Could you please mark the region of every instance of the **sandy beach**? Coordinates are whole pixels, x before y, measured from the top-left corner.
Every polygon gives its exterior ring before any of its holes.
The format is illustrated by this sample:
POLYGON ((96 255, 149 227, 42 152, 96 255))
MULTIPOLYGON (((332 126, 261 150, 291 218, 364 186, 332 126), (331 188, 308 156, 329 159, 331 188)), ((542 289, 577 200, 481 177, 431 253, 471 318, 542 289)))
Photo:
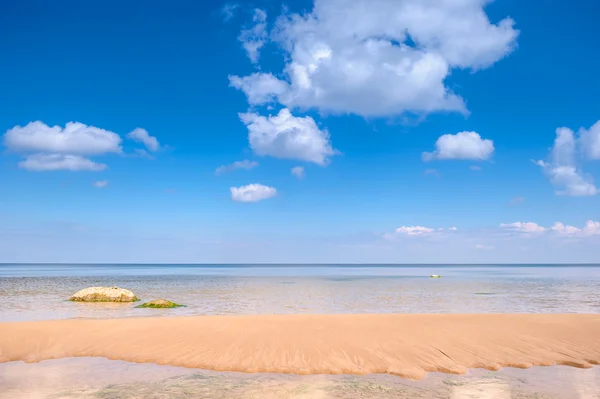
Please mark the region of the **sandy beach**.
POLYGON ((217 316, 109 319, 103 320, 70 320, 0 323, 0 362, 21 361, 31 362, 68 357, 97 357, 141 363, 153 363, 221 371, 264 372, 303 374, 357 374, 386 373, 413 379, 422 379, 428 372, 463 373, 472 368, 498 369, 502 367, 527 368, 533 366, 565 365, 584 368, 600 363, 600 315, 535 315, 513 314, 445 315, 283 315, 217 316))

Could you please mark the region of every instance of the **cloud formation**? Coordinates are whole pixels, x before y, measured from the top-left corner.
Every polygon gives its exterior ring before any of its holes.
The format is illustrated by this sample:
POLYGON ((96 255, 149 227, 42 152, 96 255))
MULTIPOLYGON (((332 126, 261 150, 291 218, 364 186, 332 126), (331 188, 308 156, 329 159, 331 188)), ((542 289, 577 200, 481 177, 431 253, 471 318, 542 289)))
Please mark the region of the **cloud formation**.
POLYGON ((4 136, 4 144, 10 151, 19 152, 55 153, 66 154, 91 155, 103 154, 111 152, 118 153, 122 152, 121 137, 116 133, 77 122, 68 122, 64 128, 57 126, 49 126, 39 121, 29 123, 24 127, 16 126, 6 132, 4 136))
POLYGON ((331 146, 328 130, 320 130, 312 117, 294 117, 288 109, 284 108, 275 116, 264 117, 254 113, 242 113, 238 115, 248 129, 250 147, 257 154, 261 156, 269 156, 277 158, 294 159, 324 165, 328 163, 330 157, 338 153, 331 146))
POLYGON ((95 181, 93 185, 97 188, 104 188, 109 185, 107 184, 109 183, 108 180, 103 180, 99 181, 95 181))
MULTIPOLYGON (((24 126, 16 126, 6 131, 3 137, 3 143, 9 151, 23 155, 25 159, 19 163, 19 167, 32 171, 56 171, 60 170, 75 171, 101 171, 106 169, 107 165, 93 161, 88 157, 104 155, 111 153, 123 154, 122 139, 117 133, 78 122, 67 122, 64 128, 57 126, 49 126, 40 121, 33 121, 24 126)), ((157 151, 160 147, 157 139, 149 135, 145 129, 137 128, 126 136, 131 139, 143 143, 150 151, 157 151)))
POLYGON ((250 170, 258 166, 259 164, 257 161, 243 160, 241 161, 236 161, 231 164, 227 165, 223 165, 216 168, 215 173, 218 175, 240 169, 250 170))
POLYGON ((454 68, 475 70, 490 66, 510 53, 515 46, 518 33, 511 18, 505 18, 495 25, 490 22, 484 10, 486 1, 476 0, 446 1, 396 0, 316 0, 311 11, 304 14, 284 14, 278 18, 269 38, 281 47, 285 63, 283 70, 276 73, 257 73, 243 77, 230 76, 230 84, 245 93, 251 106, 276 101, 289 108, 316 109, 322 112, 360 115, 364 117, 396 116, 406 113, 426 114, 437 111, 451 111, 466 112, 465 102, 445 85, 445 80, 454 68))
POLYGON ((422 157, 423 161, 440 160, 485 160, 490 158, 494 151, 494 145, 492 140, 482 138, 477 132, 465 132, 454 134, 446 134, 439 137, 435 144, 436 149, 432 152, 423 152, 422 157))
POLYGON ((232 200, 238 202, 244 202, 246 203, 259 201, 274 197, 277 192, 275 188, 267 186, 260 184, 249 184, 249 185, 238 187, 230 187, 231 197, 232 200))
POLYGON ((140 143, 144 144, 146 148, 150 151, 155 152, 159 150, 160 146, 159 142, 156 137, 151 136, 145 129, 141 128, 136 128, 131 132, 127 134, 127 138, 140 143))
POLYGON ((79 155, 59 154, 33 154, 27 156, 23 161, 19 162, 18 166, 26 170, 39 172, 64 170, 69 171, 91 171, 98 172, 107 169, 107 165, 95 162, 79 155))
POLYGON ((501 228, 510 230, 515 232, 527 234, 552 233, 558 236, 569 237, 587 237, 596 235, 600 235, 600 222, 588 220, 585 225, 581 228, 557 222, 550 227, 544 227, 532 222, 517 222, 506 224, 500 224, 501 228))
POLYGON ((517 232, 524 233, 540 233, 546 231, 546 228, 542 227, 535 223, 531 222, 512 222, 514 223, 502 224, 500 226, 501 228, 517 232))
POLYGON ((402 226, 396 229, 395 229, 394 233, 387 233, 383 235, 384 239, 391 240, 398 237, 405 236, 431 236, 436 234, 440 234, 446 232, 455 232, 459 229, 455 227, 445 228, 430 228, 418 225, 416 226, 402 226))
POLYGON ((291 167, 291 173, 299 179, 303 178, 305 175, 305 171, 304 167, 301 166, 291 167))
POLYGON ((600 126, 598 122, 588 130, 580 129, 579 139, 575 137, 575 133, 570 129, 566 127, 557 128, 554 144, 550 152, 549 161, 538 160, 534 162, 543 169, 544 173, 548 176, 551 182, 556 188, 556 194, 560 195, 575 196, 592 196, 598 194, 599 190, 595 185, 592 177, 584 174, 581 168, 582 159, 581 154, 586 154, 589 159, 595 159, 597 146, 599 142, 600 126))
POLYGON ((257 63, 259 58, 259 52, 266 42, 268 38, 268 34, 266 28, 267 27, 266 20, 267 16, 266 12, 260 9, 255 9, 253 16, 253 27, 242 31, 238 38, 252 63, 257 63))

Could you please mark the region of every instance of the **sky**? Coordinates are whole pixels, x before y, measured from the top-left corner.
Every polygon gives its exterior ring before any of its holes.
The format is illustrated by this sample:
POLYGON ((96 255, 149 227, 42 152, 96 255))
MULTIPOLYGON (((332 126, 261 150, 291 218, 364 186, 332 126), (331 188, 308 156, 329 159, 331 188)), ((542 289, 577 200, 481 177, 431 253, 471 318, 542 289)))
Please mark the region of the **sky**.
POLYGON ((100 2, 23 0, 1 3, 0 9, 0 262, 147 263, 587 263, 600 262, 600 40, 600 3, 592 1, 557 2, 504 0, 304 0, 206 1, 108 0, 100 2))

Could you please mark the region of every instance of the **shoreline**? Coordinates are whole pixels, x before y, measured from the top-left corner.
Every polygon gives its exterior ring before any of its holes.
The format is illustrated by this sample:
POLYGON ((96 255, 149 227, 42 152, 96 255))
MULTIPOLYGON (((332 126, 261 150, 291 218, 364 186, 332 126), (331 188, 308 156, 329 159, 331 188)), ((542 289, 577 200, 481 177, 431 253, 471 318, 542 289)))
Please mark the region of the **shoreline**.
POLYGON ((74 357, 98 357, 140 363, 152 363, 217 371, 252 372, 295 374, 391 374, 411 379, 423 379, 428 372, 459 374, 475 368, 497 370, 503 367, 527 368, 533 366, 563 365, 584 368, 600 364, 600 314, 382 314, 314 315, 279 315, 163 317, 12 322, 0 323, 0 363, 15 361, 36 362, 44 360, 74 357))

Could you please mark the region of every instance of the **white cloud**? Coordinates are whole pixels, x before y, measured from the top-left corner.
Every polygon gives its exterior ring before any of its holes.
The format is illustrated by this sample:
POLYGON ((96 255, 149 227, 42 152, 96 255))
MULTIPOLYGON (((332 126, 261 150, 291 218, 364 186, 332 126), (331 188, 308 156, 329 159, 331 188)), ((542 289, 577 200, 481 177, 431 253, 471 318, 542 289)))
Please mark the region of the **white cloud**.
MULTIPOLYGON (((577 143, 574 133, 571 129, 564 127, 556 129, 556 137, 550 155, 550 161, 536 161, 535 163, 542 168, 549 177, 553 185, 558 188, 556 192, 558 195, 579 196, 590 196, 598 194, 599 191, 595 185, 592 178, 584 175, 577 164, 577 153, 576 149, 577 143)), ((584 140, 589 146, 585 148, 594 148, 590 143, 593 141, 588 132, 584 140)))
POLYGON ((501 224, 500 227, 506 229, 522 233, 540 233, 545 231, 547 229, 535 223, 531 222, 515 222, 513 223, 505 224, 501 224))
POLYGON ((446 134, 439 137, 435 144, 436 148, 434 152, 424 152, 422 155, 423 160, 427 161, 432 160, 448 160, 452 159, 469 160, 486 160, 494 153, 494 145, 492 140, 486 139, 482 139, 478 133, 474 132, 461 132, 454 135, 450 134, 446 134))
POLYGON ((500 228, 508 229, 517 232, 529 234, 534 233, 545 233, 549 232, 557 234, 558 236, 575 237, 586 237, 596 235, 600 235, 600 222, 588 220, 585 225, 581 228, 559 222, 554 223, 549 229, 532 222, 516 222, 508 224, 501 224, 500 228))
POLYGON ((396 236, 427 236, 441 233, 447 231, 454 232, 458 230, 456 227, 451 227, 446 229, 440 228, 435 229, 417 225, 418 226, 402 226, 396 229, 395 230, 394 234, 385 234, 384 238, 390 239, 396 236))
POLYGON ((146 130, 142 128, 136 128, 126 136, 130 139, 134 141, 139 142, 145 145, 148 150, 154 152, 158 151, 160 149, 160 145, 156 137, 150 136, 146 130))
POLYGON ((227 3, 222 7, 221 12, 224 21, 227 22, 232 19, 235 15, 236 10, 239 8, 239 5, 234 3, 227 3))
POLYGON ((600 119, 593 126, 588 129, 582 128, 579 131, 580 138, 582 147, 585 154, 587 158, 595 160, 600 160, 600 119))
POLYGON ((260 184, 249 184, 249 185, 238 187, 230 187, 231 197, 233 201, 242 202, 255 202, 267 199, 276 196, 276 189, 272 187, 265 186, 260 184))
POLYGON ((478 171, 482 170, 481 166, 475 165, 471 165, 469 168, 474 171, 478 171))
POLYGON ((230 77, 231 85, 244 91, 252 105, 262 104, 273 99, 288 107, 316 108, 323 112, 350 113, 370 117, 399 115, 407 112, 423 114, 442 110, 466 112, 463 100, 445 85, 445 80, 454 68, 478 69, 488 67, 504 57, 515 47, 518 34, 510 18, 503 19, 497 24, 491 24, 484 10, 485 0, 435 1, 408 0, 316 0, 311 12, 304 14, 291 14, 280 16, 270 38, 281 46, 286 64, 282 72, 284 79, 279 79, 270 73, 258 73, 244 77, 230 77))
POLYGON ((332 149, 328 131, 319 129, 312 117, 294 117, 288 109, 284 108, 275 116, 264 117, 254 113, 247 113, 239 114, 241 120, 248 128, 250 146, 255 153, 262 156, 270 156, 278 158, 296 159, 323 165, 327 164, 330 156, 337 154, 337 150, 332 149))
POLYGON ((121 143, 121 138, 118 134, 99 128, 76 122, 68 122, 65 127, 55 126, 51 127, 39 121, 29 123, 25 126, 16 126, 6 132, 4 136, 4 144, 10 150, 16 152, 28 152, 74 154, 83 155, 102 154, 111 152, 118 153, 122 152, 121 143))
POLYGON ((257 63, 259 58, 259 52, 266 42, 268 38, 266 19, 267 15, 266 12, 260 9, 255 9, 253 17, 254 26, 249 29, 243 30, 238 38, 247 53, 248 57, 253 63, 257 63))
POLYGON ((106 180, 100 180, 102 181, 97 181, 93 183, 94 187, 99 188, 105 188, 110 183, 106 180))
POLYGON ((58 154, 34 154, 26 157, 24 161, 19 162, 19 167, 32 171, 55 171, 59 170, 78 171, 101 171, 106 169, 107 165, 94 162, 91 160, 78 155, 58 154))
POLYGON ((305 175, 305 171, 304 167, 300 166, 296 166, 296 167, 291 168, 291 173, 295 176, 300 179, 304 177, 305 175))
POLYGON ((236 161, 231 164, 227 165, 223 165, 216 168, 215 172, 217 175, 236 170, 241 169, 249 170, 256 167, 260 164, 255 161, 244 160, 242 161, 236 161))
POLYGON ((476 249, 485 250, 493 250, 494 248, 493 246, 484 244, 476 244, 475 247, 476 249))
POLYGON ((600 222, 588 220, 583 228, 579 228, 574 226, 566 225, 562 223, 558 222, 554 224, 550 229, 560 235, 569 236, 582 236, 586 237, 600 234, 600 222))

